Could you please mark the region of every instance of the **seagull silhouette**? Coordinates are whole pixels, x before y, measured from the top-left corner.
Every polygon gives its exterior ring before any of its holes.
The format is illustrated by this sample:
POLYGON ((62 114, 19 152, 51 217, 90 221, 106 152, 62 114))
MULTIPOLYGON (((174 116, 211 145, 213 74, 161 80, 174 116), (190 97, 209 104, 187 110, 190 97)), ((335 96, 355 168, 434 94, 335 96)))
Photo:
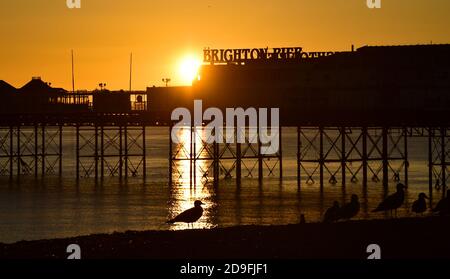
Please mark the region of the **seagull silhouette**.
POLYGON ((324 215, 323 222, 326 223, 331 223, 336 222, 339 218, 340 206, 338 201, 334 201, 333 206, 328 209, 324 215))
POLYGON ((399 183, 398 185, 397 183, 397 192, 389 196, 383 201, 379 204, 377 208, 371 212, 390 211, 392 217, 392 211, 395 210, 395 214, 397 217, 397 209, 402 206, 403 203, 405 198, 405 194, 404 189, 406 188, 403 184, 399 183))
POLYGON ((360 207, 359 199, 357 195, 353 194, 351 197, 351 199, 350 203, 348 203, 341 207, 339 214, 339 219, 350 219, 357 215, 359 213, 360 207))
POLYGON ((450 213, 450 190, 447 190, 447 196, 441 200, 440 200, 436 206, 432 211, 435 213, 439 213, 441 215, 449 215, 450 213))
POLYGON ((200 201, 198 200, 194 202, 194 207, 183 212, 174 218, 172 219, 167 222, 169 224, 180 223, 178 222, 184 223, 191 224, 199 220, 203 214, 203 208, 200 206, 204 204, 200 201))
POLYGON ((416 214, 420 214, 424 213, 427 209, 426 199, 428 199, 428 198, 425 193, 420 193, 418 197, 418 200, 415 201, 412 206, 412 212, 415 212, 416 214))

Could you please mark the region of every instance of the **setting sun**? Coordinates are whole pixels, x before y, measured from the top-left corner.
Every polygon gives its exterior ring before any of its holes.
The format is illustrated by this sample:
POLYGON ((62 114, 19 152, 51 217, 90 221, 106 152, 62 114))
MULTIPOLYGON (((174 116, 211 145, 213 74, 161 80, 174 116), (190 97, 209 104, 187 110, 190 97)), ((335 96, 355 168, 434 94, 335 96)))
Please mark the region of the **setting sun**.
POLYGON ((179 73, 181 82, 188 84, 191 84, 194 79, 198 78, 198 72, 201 65, 201 64, 200 60, 193 56, 187 56, 181 60, 179 68, 179 73))

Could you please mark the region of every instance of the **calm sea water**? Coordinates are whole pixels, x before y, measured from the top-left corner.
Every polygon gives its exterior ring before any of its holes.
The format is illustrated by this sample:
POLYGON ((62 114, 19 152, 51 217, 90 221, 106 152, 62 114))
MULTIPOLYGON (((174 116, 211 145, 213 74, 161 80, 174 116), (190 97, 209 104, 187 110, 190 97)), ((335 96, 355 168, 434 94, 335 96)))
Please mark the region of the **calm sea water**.
MULTIPOLYGON (((0 177, 0 242, 10 243, 22 240, 31 240, 67 237, 100 233, 123 232, 129 230, 172 230, 187 229, 186 225, 165 225, 167 219, 182 211, 191 207, 196 199, 200 199, 206 204, 204 217, 194 226, 198 228, 207 228, 253 224, 264 225, 298 223, 302 213, 308 222, 320 221, 325 210, 336 200, 342 203, 348 201, 352 194, 358 194, 362 204, 361 213, 356 217, 360 219, 377 218, 385 218, 387 215, 370 213, 384 196, 395 191, 396 182, 391 181, 387 193, 381 183, 370 182, 365 192, 360 182, 352 183, 348 182, 347 186, 326 184, 322 192, 318 183, 310 185, 304 184, 299 192, 296 180, 296 129, 285 128, 283 134, 283 154, 284 179, 266 178, 261 186, 256 179, 245 178, 238 189, 234 180, 223 180, 217 188, 211 184, 199 184, 191 188, 187 178, 174 186, 168 187, 168 128, 153 128, 147 130, 147 181, 137 177, 121 181, 117 178, 105 178, 102 183, 89 179, 75 180, 75 159, 74 131, 69 129, 64 132, 64 174, 62 178, 56 177, 36 178, 23 176, 19 180, 9 181, 8 177, 0 177)), ((427 145, 425 139, 411 139, 409 144, 410 168, 410 184, 405 205, 399 212, 399 216, 410 216, 409 208, 420 192, 428 193, 427 145)), ((434 203, 440 198, 441 192, 435 192, 434 203)), ((179 168, 187 168, 181 162, 179 168)))

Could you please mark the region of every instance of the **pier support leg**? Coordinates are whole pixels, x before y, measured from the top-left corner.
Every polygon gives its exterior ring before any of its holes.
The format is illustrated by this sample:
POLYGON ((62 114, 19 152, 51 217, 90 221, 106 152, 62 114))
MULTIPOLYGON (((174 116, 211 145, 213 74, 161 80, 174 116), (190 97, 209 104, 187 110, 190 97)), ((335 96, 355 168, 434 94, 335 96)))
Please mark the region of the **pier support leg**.
MULTIPOLYGON (((143 174, 144 182, 147 176, 147 163, 146 145, 146 129, 145 124, 142 128, 142 141, 143 163, 143 174)), ((127 154, 128 147, 126 143, 125 148, 126 152, 125 167, 125 172, 127 176, 128 168, 128 152, 127 154)), ((127 140, 127 130, 125 139, 127 140)))
POLYGON ((405 175, 404 182, 406 187, 410 186, 409 185, 409 159, 408 140, 408 131, 406 127, 403 132, 404 136, 404 167, 405 175))
POLYGON ((282 134, 283 130, 281 126, 279 128, 279 163, 280 171, 279 176, 280 174, 280 180, 284 179, 283 178, 283 147, 282 149, 283 144, 282 142, 283 138, 282 134))
POLYGON ((440 135, 441 133, 441 173, 442 179, 441 177, 442 183, 442 197, 444 198, 446 193, 447 181, 447 175, 446 166, 447 168, 446 159, 446 129, 447 128, 443 127, 441 129, 440 135))
POLYGON ((193 132, 193 154, 193 179, 194 187, 198 186, 197 185, 197 145, 196 145, 198 133, 197 132, 197 127, 194 127, 193 132))
POLYGON ((346 131, 345 127, 341 127, 340 134, 341 132, 341 159, 342 185, 344 188, 346 185, 346 163, 347 159, 346 148, 346 131))
MULTIPOLYGON (((124 163, 123 162, 124 158, 123 139, 123 128, 126 132, 126 126, 125 127, 120 126, 119 129, 119 178, 122 179, 123 175, 123 167, 124 163)), ((127 133, 125 132, 125 137, 127 137, 127 133)), ((125 145, 125 149, 127 149, 127 145, 125 145)), ((125 157, 127 161, 127 156, 125 157)))
MULTIPOLYGON (((190 132, 190 136, 189 149, 190 147, 189 154, 189 169, 190 169, 189 173, 190 187, 194 186, 193 185, 193 125, 191 125, 189 132, 190 132)), ((214 148, 214 167, 215 167, 216 154, 214 148)), ((214 182, 216 182, 216 170, 214 169, 214 182)))
POLYGON ((21 128, 19 125, 17 128, 17 147, 17 174, 18 178, 20 177, 21 173, 21 159, 22 161, 21 154, 21 143, 20 139, 21 137, 21 128))
POLYGON ((99 161, 98 142, 98 127, 96 124, 95 129, 95 133, 94 138, 95 136, 94 142, 95 140, 94 149, 95 149, 94 152, 95 172, 95 179, 97 180, 99 176, 98 171, 99 166, 98 165, 99 161))
POLYGON ((432 200, 433 194, 433 137, 434 135, 433 134, 434 132, 432 128, 429 128, 428 131, 428 173, 429 179, 428 177, 429 185, 429 192, 430 202, 430 206, 431 208, 433 204, 432 200))
POLYGON ((169 186, 172 186, 173 182, 173 155, 172 140, 171 136, 172 128, 174 126, 170 125, 169 128, 169 142, 168 140, 169 146, 169 186))
POLYGON ((76 127, 76 178, 79 179, 80 177, 80 127, 78 124, 76 127))
MULTIPOLYGON (((39 164, 38 149, 38 124, 35 124, 34 129, 34 174, 37 179, 38 173, 38 162, 39 164)), ((42 157, 40 158, 44 159, 43 154, 41 154, 42 157)), ((44 145, 44 141, 42 145, 43 147, 44 145)), ((44 172, 42 172, 42 175, 44 175, 44 172)))
POLYGON ((236 148, 236 174, 237 184, 239 188, 241 186, 242 172, 242 156, 241 143, 237 143, 236 148))
POLYGON ((59 151, 59 176, 62 177, 63 167, 63 125, 59 125, 59 147, 58 145, 59 151))
POLYGON ((14 159, 14 150, 13 146, 14 136, 14 128, 11 126, 10 125, 9 132, 9 171, 10 179, 11 181, 13 177, 14 159))
MULTIPOLYGON (((124 172, 125 178, 128 178, 128 170, 129 170, 128 166, 129 156, 128 152, 129 148, 128 137, 128 126, 125 126, 124 129, 124 172)), ((143 156, 145 156, 145 146, 143 146, 143 156)), ((143 145, 145 142, 145 133, 143 135, 143 145)), ((143 126, 143 129, 145 129, 145 126, 143 126)), ((145 174, 145 170, 144 168, 144 172, 145 174)), ((145 130, 143 131, 145 132, 145 130)), ((145 164, 145 161, 144 162, 145 164)))
POLYGON ((219 145, 216 141, 214 144, 214 153, 213 151, 214 157, 213 161, 214 167, 214 185, 218 187, 220 174, 219 161, 219 145))
POLYGON ((301 128, 299 127, 297 127, 297 185, 299 192, 301 189, 301 128))
POLYGON ((104 150, 104 135, 105 131, 104 130, 104 126, 102 125, 100 129, 101 129, 100 140, 100 152, 101 162, 100 166, 101 172, 101 178, 103 181, 104 175, 104 167, 105 155, 104 150))
MULTIPOLYGON (((46 133, 47 129, 44 123, 42 126, 41 132, 42 130, 42 148, 41 153, 42 151, 41 158, 41 168, 42 176, 45 176, 47 172, 46 162, 47 152, 47 146, 46 148, 47 142, 46 133)), ((53 168, 53 166, 49 166, 49 170, 51 168, 53 168)))
POLYGON ((261 128, 259 122, 258 123, 258 127, 257 131, 258 137, 258 177, 260 185, 262 184, 263 178, 263 158, 261 150, 262 148, 262 144, 260 138, 260 134, 261 128))
POLYGON ((363 181, 363 188, 367 188, 368 176, 368 156, 367 143, 368 131, 367 127, 363 127, 362 132, 362 149, 363 147, 362 154, 362 161, 363 181))
POLYGON ((324 186, 324 131, 323 127, 319 127, 320 131, 319 155, 319 159, 320 177, 320 185, 321 191, 323 190, 324 186))
POLYGON ((388 169, 389 165, 388 150, 388 129, 383 127, 382 130, 382 163, 383 181, 383 185, 384 189, 388 189, 389 180, 388 169))
POLYGON ((261 155, 261 143, 258 143, 258 178, 260 183, 262 183, 263 179, 263 159, 261 155))

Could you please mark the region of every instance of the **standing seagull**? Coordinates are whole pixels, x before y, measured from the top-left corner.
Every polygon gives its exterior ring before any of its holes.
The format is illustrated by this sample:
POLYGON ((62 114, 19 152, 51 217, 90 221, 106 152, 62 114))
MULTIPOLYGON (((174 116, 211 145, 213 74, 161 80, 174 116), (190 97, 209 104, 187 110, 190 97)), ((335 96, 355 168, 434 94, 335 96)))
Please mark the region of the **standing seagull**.
POLYGON ((428 199, 428 198, 425 193, 420 193, 418 198, 419 199, 415 201, 412 206, 412 211, 416 213, 416 214, 420 214, 424 213, 427 209, 426 199, 428 199))
POLYGON ((332 223, 338 220, 339 218, 339 216, 340 206, 338 201, 334 201, 333 206, 328 209, 324 215, 323 222, 326 223, 332 223))
POLYGON ((354 194, 351 196, 351 200, 350 203, 345 204, 340 210, 339 217, 341 219, 345 219, 347 220, 352 218, 358 214, 360 209, 360 205, 358 196, 354 194))
POLYGON ((450 213, 450 190, 447 190, 447 196, 441 200, 440 200, 436 206, 432 211, 435 213, 439 213, 441 215, 449 215, 450 213))
POLYGON ((387 197, 384 201, 380 203, 376 209, 371 212, 390 211, 392 217, 392 212, 394 209, 397 217, 397 210, 403 203, 405 198, 405 194, 404 189, 406 188, 403 184, 399 183, 398 185, 397 183, 397 192, 387 197))
POLYGON ((167 223, 169 224, 173 224, 178 222, 187 223, 188 225, 193 223, 199 220, 203 214, 203 208, 200 206, 204 204, 200 201, 198 200, 194 202, 194 207, 183 212, 174 218, 168 221, 167 223))

